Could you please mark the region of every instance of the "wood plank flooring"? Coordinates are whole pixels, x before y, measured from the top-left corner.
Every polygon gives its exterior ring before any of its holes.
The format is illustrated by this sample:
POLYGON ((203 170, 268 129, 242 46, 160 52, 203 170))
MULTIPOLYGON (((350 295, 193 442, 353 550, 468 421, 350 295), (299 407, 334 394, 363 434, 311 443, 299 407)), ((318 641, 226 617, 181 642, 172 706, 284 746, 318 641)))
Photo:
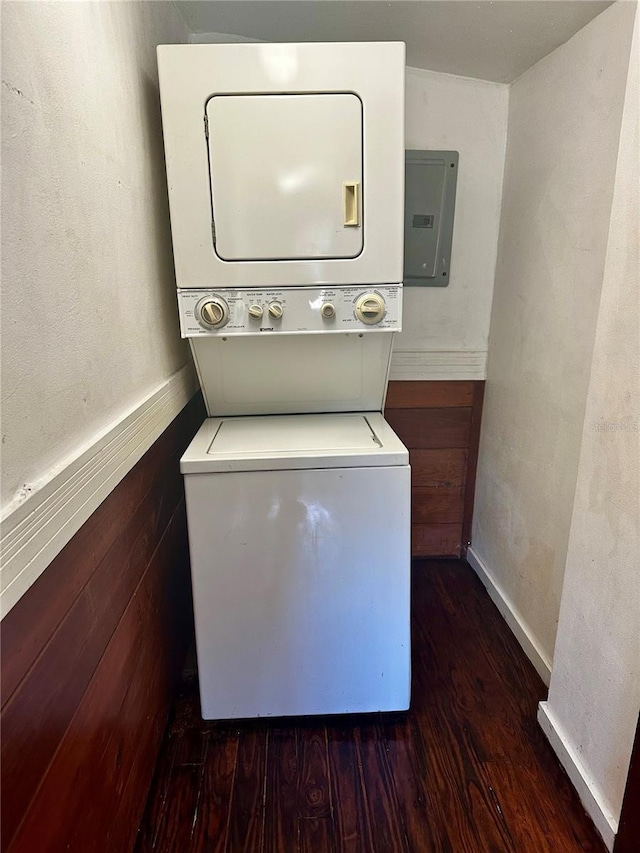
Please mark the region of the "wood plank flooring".
POLYGON ((416 562, 413 581, 413 701, 409 713, 206 724, 200 719, 195 678, 186 679, 168 731, 138 839, 137 853, 187 851, 246 853, 386 853, 426 851, 430 853, 562 853, 605 849, 536 722, 536 707, 546 690, 472 571, 463 562, 416 562))

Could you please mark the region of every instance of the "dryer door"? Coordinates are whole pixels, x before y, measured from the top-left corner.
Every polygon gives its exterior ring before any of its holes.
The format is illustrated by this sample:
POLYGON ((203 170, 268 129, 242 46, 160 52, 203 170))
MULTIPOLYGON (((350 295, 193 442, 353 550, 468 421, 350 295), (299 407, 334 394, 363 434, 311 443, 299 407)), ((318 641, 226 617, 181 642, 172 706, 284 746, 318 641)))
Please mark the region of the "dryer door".
POLYGON ((214 244, 217 255, 225 261, 340 259, 357 257, 363 250, 362 152, 363 148, 362 103, 356 95, 349 93, 324 94, 242 95, 215 95, 207 100, 206 111, 214 244))

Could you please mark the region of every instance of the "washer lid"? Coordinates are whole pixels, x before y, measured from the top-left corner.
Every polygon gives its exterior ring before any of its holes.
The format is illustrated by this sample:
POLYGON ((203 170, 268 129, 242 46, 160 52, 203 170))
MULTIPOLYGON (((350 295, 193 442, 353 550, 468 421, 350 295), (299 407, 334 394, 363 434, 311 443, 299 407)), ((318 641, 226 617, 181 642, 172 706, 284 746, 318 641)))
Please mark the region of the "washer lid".
POLYGON ((208 451, 208 455, 231 454, 271 455, 285 451, 293 453, 305 452, 371 450, 373 446, 382 446, 365 417, 358 415, 341 416, 332 414, 303 417, 280 416, 261 418, 246 418, 222 420, 208 451))
POLYGON ((181 460, 181 471, 185 473, 360 467, 403 465, 408 464, 408 452, 379 412, 361 414, 321 414, 222 418, 211 418, 206 420, 181 460))

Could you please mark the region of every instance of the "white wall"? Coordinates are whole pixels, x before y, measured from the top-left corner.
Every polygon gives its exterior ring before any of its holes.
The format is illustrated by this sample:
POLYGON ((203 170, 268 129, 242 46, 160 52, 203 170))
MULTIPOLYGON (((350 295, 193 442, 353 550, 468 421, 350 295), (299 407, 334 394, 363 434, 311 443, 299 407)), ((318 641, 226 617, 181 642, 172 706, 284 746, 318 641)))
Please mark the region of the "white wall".
POLYGON ((472 551, 517 617, 547 666, 552 660, 567 551, 593 347, 601 291, 634 9, 634 4, 618 3, 606 10, 571 39, 528 71, 511 87, 505 182, 489 348, 488 371, 478 468, 472 551))
POLYGON ((406 149, 458 150, 460 154, 450 280, 447 287, 405 288, 404 327, 394 346, 392 378, 415 379, 484 378, 499 229, 504 163, 507 135, 508 85, 408 68, 406 80, 406 149))
POLYGON ((66 460, 188 361, 187 351, 179 339, 157 86, 155 44, 186 41, 187 35, 172 3, 122 3, 12 3, 3 6, 2 83, 2 180, 4 216, 2 235, 2 394, 3 508, 5 512, 41 486, 66 460))
POLYGON ((640 705, 640 196, 640 89, 639 84, 640 36, 638 20, 625 102, 608 244, 579 462, 579 466, 549 697, 543 712, 575 760, 583 777, 591 782, 593 794, 610 826, 602 830, 610 842, 617 826, 640 705))
POLYGON ((155 44, 186 41, 188 35, 172 3, 99 3, 10 3, 2 9, 2 182, 4 213, 2 235, 2 510, 0 612, 6 614, 97 507, 161 433, 197 389, 188 350, 179 338, 156 71, 155 44))

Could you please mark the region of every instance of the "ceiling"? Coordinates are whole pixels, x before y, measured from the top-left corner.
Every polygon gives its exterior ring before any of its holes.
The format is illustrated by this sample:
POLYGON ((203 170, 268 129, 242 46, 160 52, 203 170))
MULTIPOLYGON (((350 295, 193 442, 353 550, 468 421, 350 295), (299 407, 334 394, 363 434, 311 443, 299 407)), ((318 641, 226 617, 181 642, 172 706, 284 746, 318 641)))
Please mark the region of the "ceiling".
POLYGON ((610 5, 612 1, 584 0, 459 0, 176 0, 175 4, 192 34, 214 33, 240 36, 253 40, 289 42, 294 41, 356 41, 401 40, 407 43, 407 64, 414 67, 501 82, 510 82, 565 41, 610 5))

